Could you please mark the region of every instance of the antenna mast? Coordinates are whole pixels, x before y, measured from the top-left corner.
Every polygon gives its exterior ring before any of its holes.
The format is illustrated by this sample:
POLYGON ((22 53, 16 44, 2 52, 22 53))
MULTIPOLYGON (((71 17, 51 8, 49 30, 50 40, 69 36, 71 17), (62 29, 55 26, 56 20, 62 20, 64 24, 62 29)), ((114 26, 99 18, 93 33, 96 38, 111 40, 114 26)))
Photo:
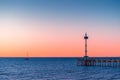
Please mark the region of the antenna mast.
POLYGON ((87 41, 88 37, 86 32, 84 37, 85 41, 85 55, 87 58, 87 41))

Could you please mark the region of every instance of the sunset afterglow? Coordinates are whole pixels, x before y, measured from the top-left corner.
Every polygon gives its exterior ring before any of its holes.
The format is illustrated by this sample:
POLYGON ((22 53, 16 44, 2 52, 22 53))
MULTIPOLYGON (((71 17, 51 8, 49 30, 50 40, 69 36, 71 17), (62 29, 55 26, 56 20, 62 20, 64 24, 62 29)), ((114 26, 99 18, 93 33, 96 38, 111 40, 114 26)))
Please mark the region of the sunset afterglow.
POLYGON ((84 36, 85 32, 87 32, 89 37, 88 42, 88 55, 91 56, 106 56, 104 57, 113 56, 120 56, 120 4, 119 6, 120 1, 116 0, 0 0, 0 57, 24 57, 26 56, 26 52, 29 52, 29 56, 32 57, 80 57, 84 56, 84 36))

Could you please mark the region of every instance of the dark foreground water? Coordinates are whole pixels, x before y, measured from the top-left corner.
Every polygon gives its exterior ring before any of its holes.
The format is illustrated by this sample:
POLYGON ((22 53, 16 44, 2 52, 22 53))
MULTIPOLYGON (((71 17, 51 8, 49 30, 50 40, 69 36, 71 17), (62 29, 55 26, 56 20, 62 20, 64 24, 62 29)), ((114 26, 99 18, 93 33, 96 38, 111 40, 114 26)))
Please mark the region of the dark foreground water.
POLYGON ((76 63, 76 58, 41 58, 34 58, 27 60, 22 59, 24 58, 0 58, 0 80, 120 80, 120 68, 106 67, 89 67, 77 66, 76 63))

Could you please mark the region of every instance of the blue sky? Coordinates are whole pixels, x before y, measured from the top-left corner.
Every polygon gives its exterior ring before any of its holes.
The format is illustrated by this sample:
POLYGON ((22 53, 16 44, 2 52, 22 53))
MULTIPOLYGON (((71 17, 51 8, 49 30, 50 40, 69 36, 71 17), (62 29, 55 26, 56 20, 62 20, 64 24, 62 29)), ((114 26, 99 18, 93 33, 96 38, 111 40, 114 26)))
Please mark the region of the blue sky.
MULTIPOLYGON (((82 41, 84 33, 87 32, 90 36, 90 41, 92 41, 90 45, 92 48, 101 43, 101 47, 97 46, 98 48, 102 48, 103 49, 107 48, 106 51, 108 54, 110 47, 108 46, 112 45, 115 49, 110 52, 112 52, 115 50, 118 52, 118 48, 114 46, 119 45, 120 45, 120 34, 120 5, 120 0, 0 0, 0 28, 1 36, 2 41, 0 43, 4 43, 15 44, 21 45, 21 49, 25 48, 24 49, 23 51, 29 46, 27 45, 31 45, 29 49, 33 48, 34 46, 38 46, 38 43, 41 43, 43 45, 51 45, 47 43, 51 43, 54 44, 58 46, 60 42, 63 46, 67 46, 65 48, 66 50, 68 43, 69 40, 71 45, 75 44, 80 47, 84 46, 82 41), (105 44, 110 44, 107 46, 103 45, 105 44), (32 47, 33 43, 35 45, 32 47), (79 44, 79 40, 81 41, 79 44), (22 43, 19 42, 23 41, 22 42, 22 43), (82 44, 81 45, 81 46, 78 45, 82 44)), ((76 48, 78 52, 74 56, 78 55, 79 51, 82 53, 83 48, 82 47, 80 51, 77 46, 76 48)), ((92 50, 91 48, 90 54, 92 55, 92 50)), ((101 51, 100 53, 98 49, 98 54, 100 55, 101 51)), ((10 46, 6 47, 9 49, 10 46)), ((67 52, 67 51, 68 50, 64 51, 67 52)))

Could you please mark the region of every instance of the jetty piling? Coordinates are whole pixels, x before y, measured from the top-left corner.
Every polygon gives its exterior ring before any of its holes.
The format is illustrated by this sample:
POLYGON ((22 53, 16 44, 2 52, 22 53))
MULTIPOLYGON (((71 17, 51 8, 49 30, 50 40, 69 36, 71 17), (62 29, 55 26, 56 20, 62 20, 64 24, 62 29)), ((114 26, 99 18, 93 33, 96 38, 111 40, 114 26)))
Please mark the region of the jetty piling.
POLYGON ((102 58, 98 57, 88 57, 87 52, 88 52, 87 47, 87 43, 88 37, 86 32, 84 37, 85 41, 85 56, 82 58, 78 58, 77 61, 77 65, 80 66, 95 66, 108 67, 120 67, 120 58, 118 57, 113 58, 109 57, 100 57, 102 58))

